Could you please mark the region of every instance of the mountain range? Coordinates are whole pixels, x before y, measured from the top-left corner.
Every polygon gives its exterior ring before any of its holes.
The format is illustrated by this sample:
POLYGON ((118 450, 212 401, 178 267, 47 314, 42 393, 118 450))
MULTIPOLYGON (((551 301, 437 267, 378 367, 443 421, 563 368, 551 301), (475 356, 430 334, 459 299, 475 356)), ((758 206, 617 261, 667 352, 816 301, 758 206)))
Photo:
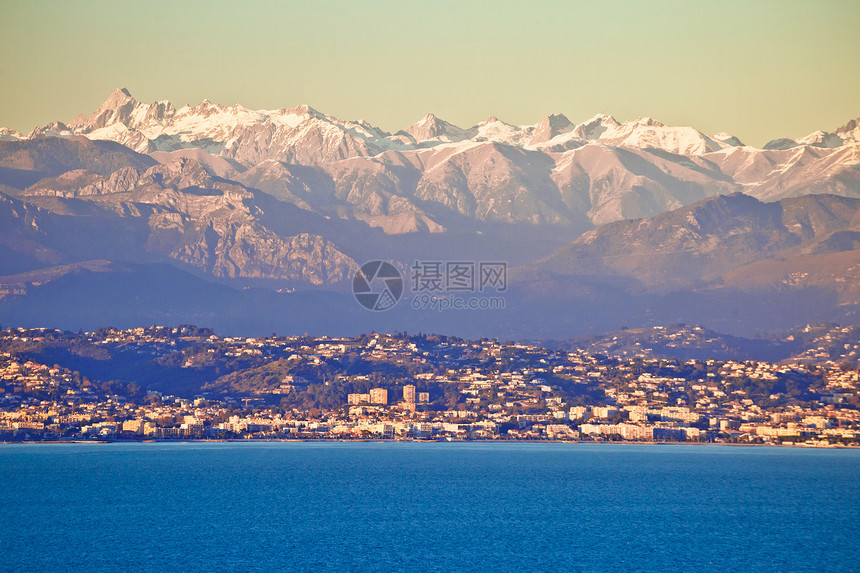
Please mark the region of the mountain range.
POLYGON ((66 327, 98 326, 125 320, 188 322, 195 317, 223 332, 316 331, 323 323, 350 333, 374 329, 436 330, 461 334, 567 338, 627 324, 702 323, 740 334, 822 319, 856 323, 860 294, 860 130, 855 119, 832 132, 817 132, 801 139, 775 139, 758 150, 727 134, 706 135, 690 127, 670 127, 648 117, 622 122, 601 114, 577 125, 559 113, 546 116, 534 126, 514 126, 493 117, 466 129, 430 115, 394 135, 362 121, 345 121, 304 106, 274 111, 204 103, 178 108, 169 102, 142 103, 120 88, 92 114, 36 128, 28 136, 3 128, 0 136, 0 320, 17 324, 48 319, 51 308, 68 319, 66 327), (366 313, 350 299, 351 276, 364 261, 391 260, 406 277, 414 261, 506 261, 510 280, 503 312, 417 312, 404 305, 385 313, 366 313), (201 295, 199 301, 171 302, 170 290, 178 286, 201 295), (141 300, 161 301, 148 310, 141 300), (273 311, 253 310, 262 303, 273 311))

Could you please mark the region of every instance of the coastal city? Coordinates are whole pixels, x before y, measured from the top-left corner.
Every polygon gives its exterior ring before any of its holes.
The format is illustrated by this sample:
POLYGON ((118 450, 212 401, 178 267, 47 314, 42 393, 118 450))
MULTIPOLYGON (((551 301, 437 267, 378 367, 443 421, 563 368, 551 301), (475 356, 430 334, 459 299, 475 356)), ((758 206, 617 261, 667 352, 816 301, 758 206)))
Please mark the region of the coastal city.
MULTIPOLYGON (((595 442, 681 442, 751 444, 827 447, 860 445, 860 373, 857 363, 856 329, 832 327, 795 358, 776 363, 748 360, 654 358, 645 347, 639 355, 612 357, 600 353, 491 339, 469 340, 438 335, 370 334, 347 338, 301 336, 242 338, 220 336, 208 329, 185 326, 125 329, 102 328, 90 333, 42 329, 8 329, 0 332, 0 441, 233 440, 543 440, 595 442), (838 339, 842 353, 835 357, 823 344, 838 339)), ((671 334, 672 339, 696 338, 698 327, 681 327, 671 334)))

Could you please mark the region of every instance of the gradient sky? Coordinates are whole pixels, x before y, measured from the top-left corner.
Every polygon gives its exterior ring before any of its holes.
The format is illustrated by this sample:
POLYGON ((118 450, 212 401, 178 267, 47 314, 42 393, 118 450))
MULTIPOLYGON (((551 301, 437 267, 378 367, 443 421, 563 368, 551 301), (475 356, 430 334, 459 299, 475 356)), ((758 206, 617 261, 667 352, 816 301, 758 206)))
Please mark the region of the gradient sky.
POLYGON ((196 104, 204 98, 223 104, 241 103, 253 109, 289 107, 304 103, 344 119, 364 119, 391 132, 405 128, 429 112, 466 128, 492 115, 512 124, 534 124, 548 113, 563 113, 576 123, 607 112, 622 120, 648 115, 671 125, 691 125, 707 133, 731 132, 753 146, 781 136, 800 137, 818 129, 832 130, 860 114, 860 3, 855 0, 807 1, 529 1, 339 1, 293 2, 159 1, 88 1, 0 0, 0 125, 24 132, 54 120, 69 121, 80 113, 91 114, 115 87, 126 87, 138 100, 196 104))

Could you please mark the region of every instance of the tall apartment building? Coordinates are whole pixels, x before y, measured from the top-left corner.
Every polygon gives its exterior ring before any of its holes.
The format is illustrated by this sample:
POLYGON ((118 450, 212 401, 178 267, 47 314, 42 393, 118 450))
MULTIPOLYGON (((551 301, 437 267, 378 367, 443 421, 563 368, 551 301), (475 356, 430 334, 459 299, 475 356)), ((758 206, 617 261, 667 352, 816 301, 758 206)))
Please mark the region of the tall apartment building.
POLYGON ((370 397, 370 402, 373 404, 388 405, 388 396, 387 389, 383 388, 374 388, 369 391, 370 397))
POLYGON ((370 394, 366 393, 353 393, 348 395, 348 404, 352 405, 365 404, 370 403, 370 394))
POLYGON ((416 387, 413 385, 406 385, 403 389, 403 401, 409 404, 412 404, 416 402, 416 387))

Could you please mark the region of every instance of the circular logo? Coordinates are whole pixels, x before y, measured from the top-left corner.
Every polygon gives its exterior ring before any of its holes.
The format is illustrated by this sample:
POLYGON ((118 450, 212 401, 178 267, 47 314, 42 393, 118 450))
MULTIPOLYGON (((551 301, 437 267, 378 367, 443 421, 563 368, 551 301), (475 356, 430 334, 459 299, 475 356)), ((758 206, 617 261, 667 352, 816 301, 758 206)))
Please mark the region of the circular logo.
POLYGON ((374 311, 382 311, 387 310, 396 305, 403 293, 403 279, 398 269, 388 262, 376 260, 365 263, 355 274, 352 288, 355 299, 366 309, 374 311))

